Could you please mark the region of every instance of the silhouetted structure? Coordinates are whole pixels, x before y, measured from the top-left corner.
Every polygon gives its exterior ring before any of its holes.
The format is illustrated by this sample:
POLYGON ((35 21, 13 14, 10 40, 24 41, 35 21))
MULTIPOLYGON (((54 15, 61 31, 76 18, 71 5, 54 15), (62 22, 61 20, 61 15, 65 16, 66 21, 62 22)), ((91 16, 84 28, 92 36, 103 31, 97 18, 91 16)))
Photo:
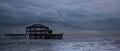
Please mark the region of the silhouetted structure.
POLYGON ((27 38, 27 34, 5 34, 5 38, 8 39, 26 39, 27 38))
POLYGON ((26 34, 52 34, 52 30, 49 29, 49 27, 39 24, 35 24, 31 26, 27 26, 26 29, 26 34))
POLYGON ((8 38, 12 37, 10 38, 14 39, 19 39, 20 37, 20 39, 24 38, 31 39, 62 39, 63 38, 63 34, 53 34, 53 32, 50 28, 49 30, 49 27, 39 24, 32 24, 34 25, 27 26, 26 29, 26 34, 6 34, 4 35, 8 38))

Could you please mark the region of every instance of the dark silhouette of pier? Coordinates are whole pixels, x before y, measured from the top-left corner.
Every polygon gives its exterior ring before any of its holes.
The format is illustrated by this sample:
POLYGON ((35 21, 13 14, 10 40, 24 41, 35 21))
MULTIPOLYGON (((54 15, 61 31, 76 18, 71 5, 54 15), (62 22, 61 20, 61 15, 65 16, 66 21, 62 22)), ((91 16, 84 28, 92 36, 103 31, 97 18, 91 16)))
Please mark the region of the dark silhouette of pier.
POLYGON ((26 33, 27 34, 5 34, 6 39, 62 39, 63 38, 63 34, 53 34, 53 30, 52 30, 48 27, 44 25, 40 24, 34 24, 32 25, 26 26, 26 31, 25 29, 26 33))

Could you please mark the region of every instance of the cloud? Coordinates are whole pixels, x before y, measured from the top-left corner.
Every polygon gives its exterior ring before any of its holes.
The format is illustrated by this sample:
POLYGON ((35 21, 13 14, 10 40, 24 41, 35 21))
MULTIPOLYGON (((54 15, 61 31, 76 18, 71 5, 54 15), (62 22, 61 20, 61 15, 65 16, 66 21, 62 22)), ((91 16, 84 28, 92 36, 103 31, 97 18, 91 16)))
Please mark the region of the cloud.
POLYGON ((52 1, 46 0, 10 0, 12 1, 6 0, 1 0, 0 5, 0 24, 1 32, 7 30, 7 28, 12 27, 12 28, 17 27, 17 29, 25 26, 26 25, 32 24, 35 23, 39 23, 44 24, 51 27, 52 28, 56 30, 88 30, 119 30, 120 28, 120 20, 119 22, 120 14, 120 1, 118 0, 86 0, 74 0, 76 1, 70 0, 50 0, 52 1), (2 28, 3 27, 5 28, 2 28))

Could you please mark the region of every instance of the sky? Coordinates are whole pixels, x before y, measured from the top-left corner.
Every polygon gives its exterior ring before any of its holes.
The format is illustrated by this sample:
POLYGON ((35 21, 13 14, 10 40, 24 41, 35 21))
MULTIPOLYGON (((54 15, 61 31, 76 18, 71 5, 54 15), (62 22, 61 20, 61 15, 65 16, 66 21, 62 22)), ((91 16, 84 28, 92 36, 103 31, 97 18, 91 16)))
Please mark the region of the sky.
POLYGON ((118 33, 119 35, 120 31, 120 0, 0 0, 0 33, 24 33, 25 31, 25 26, 35 24, 42 24, 47 26, 54 30, 55 33, 75 34, 99 34, 104 33, 102 34, 111 33, 113 34, 118 33))

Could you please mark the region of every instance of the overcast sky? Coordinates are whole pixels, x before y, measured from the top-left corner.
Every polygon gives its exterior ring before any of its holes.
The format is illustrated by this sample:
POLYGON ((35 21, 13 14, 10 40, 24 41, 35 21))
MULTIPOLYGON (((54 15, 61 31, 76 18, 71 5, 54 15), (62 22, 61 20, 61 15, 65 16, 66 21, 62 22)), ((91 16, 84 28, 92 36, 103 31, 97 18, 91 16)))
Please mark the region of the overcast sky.
POLYGON ((12 33, 16 32, 21 33, 19 32, 24 33, 24 28, 26 25, 30 25, 35 23, 39 23, 45 25, 49 27, 57 32, 62 32, 67 34, 72 33, 72 34, 75 33, 79 34, 84 33, 98 33, 103 31, 104 32, 111 32, 118 33, 120 29, 120 0, 0 0, 0 33, 12 33))

